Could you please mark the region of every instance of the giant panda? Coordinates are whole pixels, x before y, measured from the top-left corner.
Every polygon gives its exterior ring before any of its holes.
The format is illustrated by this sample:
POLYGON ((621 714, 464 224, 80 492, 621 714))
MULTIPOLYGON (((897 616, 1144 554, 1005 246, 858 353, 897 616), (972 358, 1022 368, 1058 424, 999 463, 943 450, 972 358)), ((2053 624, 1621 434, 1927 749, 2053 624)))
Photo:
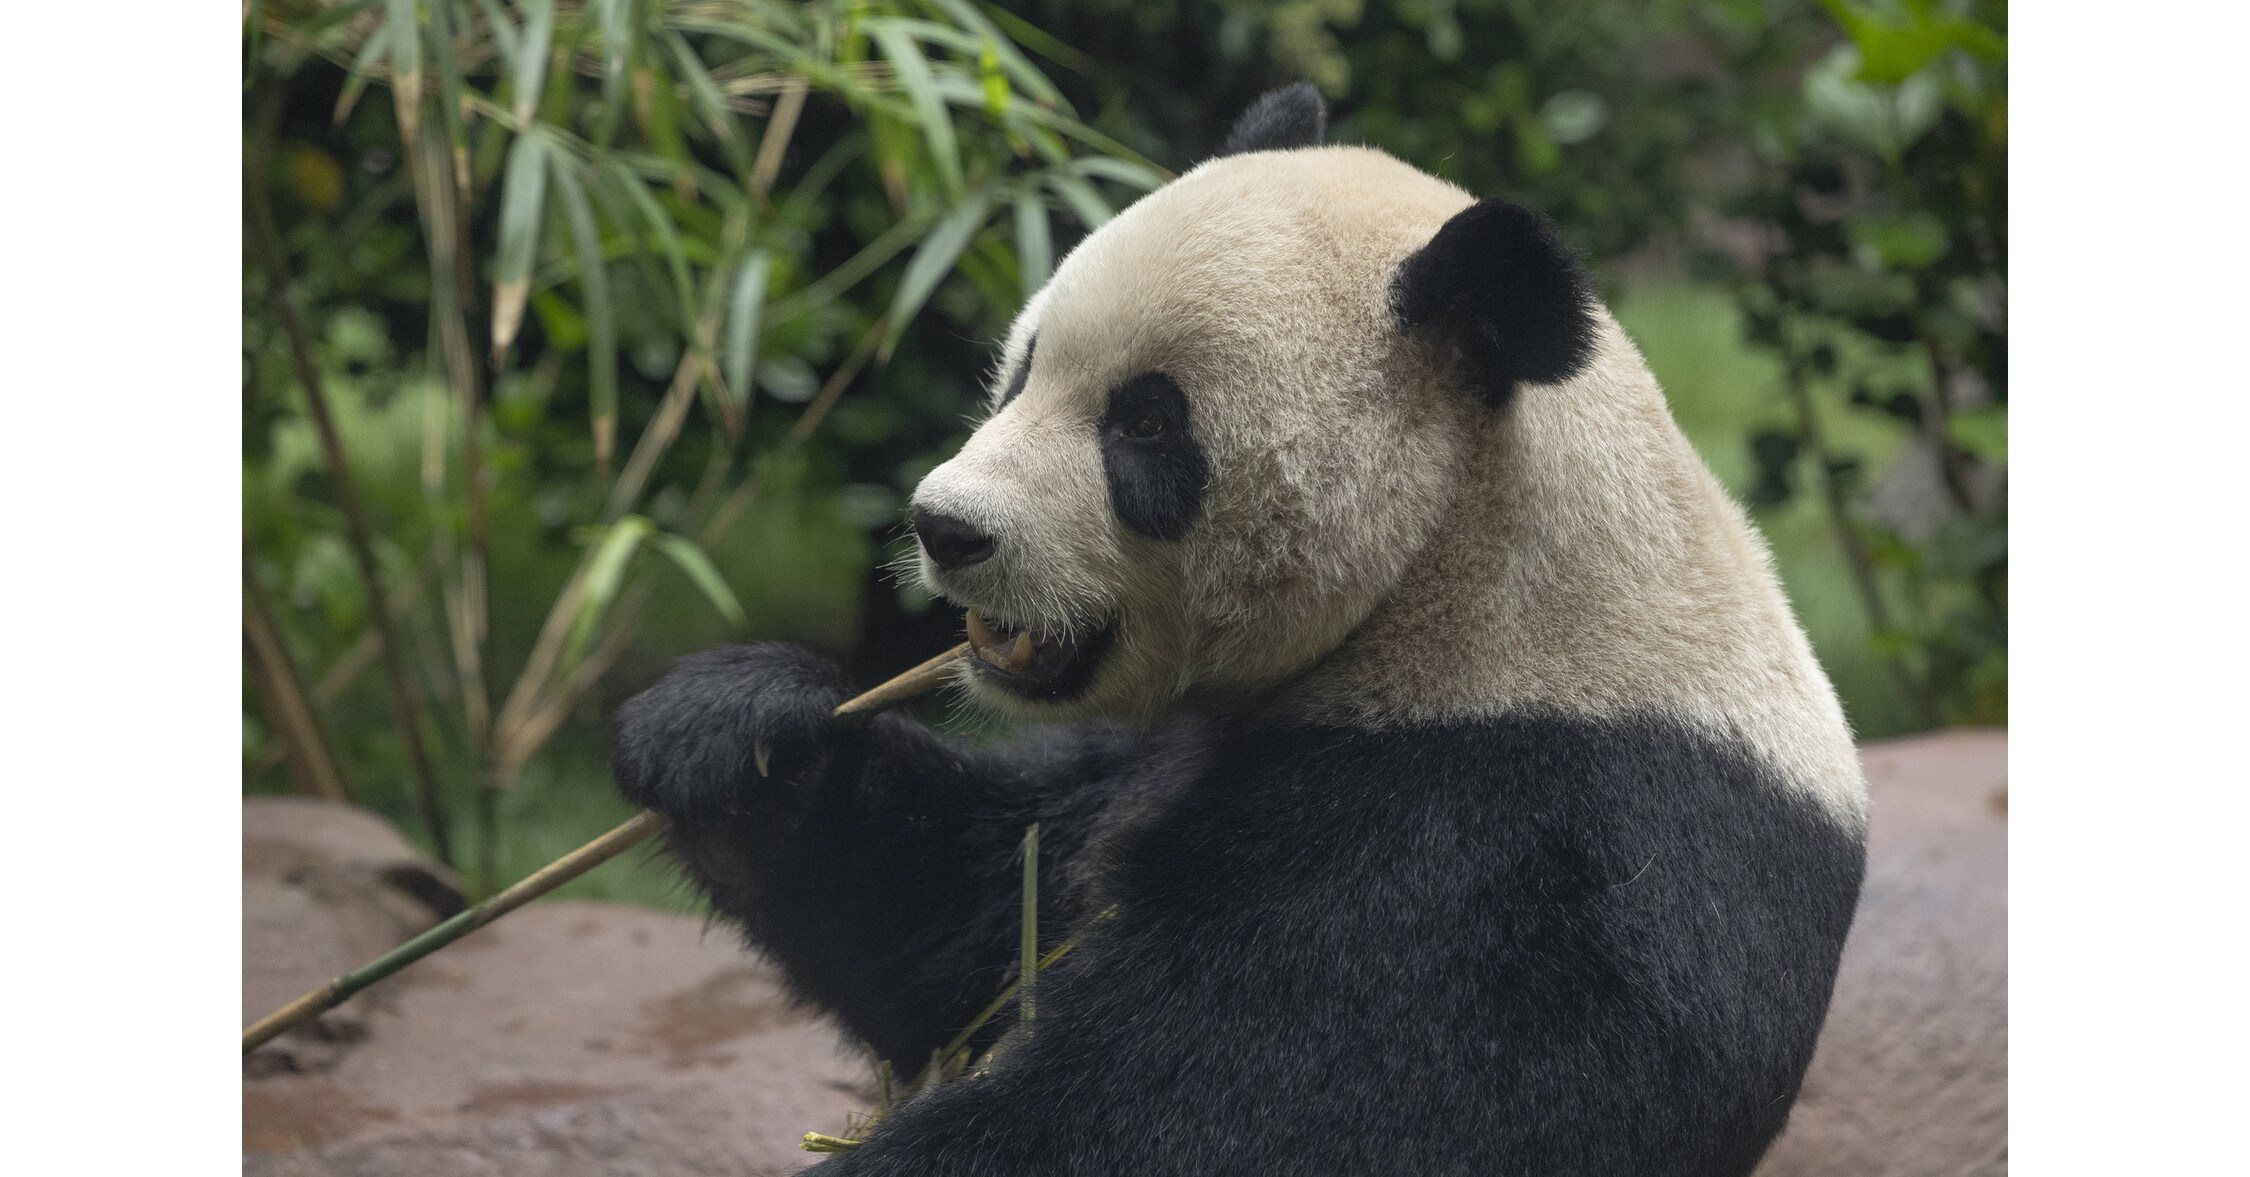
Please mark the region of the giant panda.
POLYGON ((1221 154, 1138 201, 1075 248, 1007 334, 987 419, 911 496, 922 581, 966 612, 975 652, 959 683, 978 704, 1030 725, 1013 744, 978 748, 893 713, 853 726, 828 715, 852 691, 836 665, 795 647, 756 644, 693 655, 619 711, 614 770, 625 797, 670 816, 669 853, 800 994, 909 1076, 999 991, 1018 952, 1019 838, 1039 822, 1041 948, 1082 937, 1041 979, 1030 1033, 1011 1033, 988 1067, 909 1100, 820 1171, 841 1174, 1748 1174, 1783 1124, 1815 1046, 1863 871, 1864 785, 1844 717, 1777 584, 1762 543, 1677 429, 1652 374, 1548 226, 1520 206, 1470 195, 1373 149, 1321 145, 1326 111, 1301 85, 1269 95, 1244 115, 1221 154))

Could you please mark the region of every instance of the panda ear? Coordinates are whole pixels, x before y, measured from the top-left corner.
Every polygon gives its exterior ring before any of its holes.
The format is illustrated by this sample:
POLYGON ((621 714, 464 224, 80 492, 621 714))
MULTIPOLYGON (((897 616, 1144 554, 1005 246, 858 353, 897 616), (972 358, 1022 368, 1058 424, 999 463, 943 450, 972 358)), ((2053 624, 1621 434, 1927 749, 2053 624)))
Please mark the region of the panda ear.
POLYGON ((1269 92, 1256 101, 1237 121, 1214 158, 1251 152, 1288 149, 1321 145, 1325 134, 1326 106, 1316 88, 1309 83, 1301 82, 1269 92))
POLYGON ((1489 198, 1466 209, 1444 224, 1428 243, 1401 264, 1391 284, 1393 312, 1407 329, 1451 340, 1462 360, 1466 379, 1477 395, 1496 408, 1505 404, 1519 382, 1552 383, 1577 374, 1592 355, 1597 319, 1590 283, 1572 251, 1536 212, 1505 201, 1489 198))

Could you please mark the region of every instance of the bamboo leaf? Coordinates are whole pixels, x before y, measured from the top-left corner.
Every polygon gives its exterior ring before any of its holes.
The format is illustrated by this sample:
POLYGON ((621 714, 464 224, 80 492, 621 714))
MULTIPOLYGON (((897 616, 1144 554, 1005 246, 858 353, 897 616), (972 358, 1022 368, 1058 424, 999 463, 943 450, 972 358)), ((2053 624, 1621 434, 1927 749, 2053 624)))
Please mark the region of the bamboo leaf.
POLYGON ((1089 230, 1099 227, 1114 216, 1114 211, 1091 183, 1082 177, 1057 168, 1046 173, 1046 182, 1072 209, 1089 230))
POLYGON ((744 135, 740 132, 721 92, 690 44, 678 32, 667 30, 665 39, 695 105, 746 184, 749 167, 744 135))
POLYGON ((392 88, 394 104, 398 114, 402 143, 412 146, 418 133, 421 92, 420 44, 416 0, 390 0, 385 31, 390 41, 389 55, 392 67, 392 88))
POLYGON ((371 79, 376 68, 388 54, 391 44, 389 37, 379 30, 363 43, 351 66, 333 114, 333 122, 339 126, 346 120, 371 79))
POLYGON ((861 251, 820 278, 769 307, 766 317, 767 326, 776 326, 830 302, 913 243, 927 225, 927 218, 909 217, 890 228, 861 251))
POLYGON ((455 166, 456 187, 466 193, 470 180, 466 147, 466 129, 462 114, 464 82, 455 53, 454 6, 447 0, 437 0, 430 8, 432 21, 431 50, 439 76, 441 115, 455 166))
POLYGON ((991 41, 987 40, 980 48, 978 58, 979 77, 986 115, 995 122, 1004 122, 1009 108, 1012 91, 1007 79, 1001 68, 998 52, 991 41))
POLYGON ((1023 298, 1027 303, 1048 280, 1052 266, 1052 237, 1045 200, 1036 187, 1026 186, 1018 191, 1014 199, 1016 246, 1023 298))
POLYGON ((560 667, 574 667, 582 658, 619 592, 628 566, 641 545, 655 530, 653 523, 642 515, 626 515, 603 531, 589 562, 584 592, 565 643, 560 667))
POLYGON ((541 137, 536 134, 519 135, 510 149, 503 182, 492 322, 492 339, 495 358, 504 353, 520 329, 543 217, 546 171, 541 137))
POLYGON ((1070 168, 1080 175, 1095 178, 1105 178, 1145 192, 1154 190, 1162 185, 1164 179, 1153 167, 1123 159, 1104 156, 1088 156, 1072 161, 1070 168))
POLYGON ((515 23, 507 14, 499 0, 476 0, 486 19, 497 53, 504 67, 511 72, 515 69, 521 46, 521 35, 515 23))
POLYGON ((616 328, 607 270, 597 226, 587 197, 570 161, 561 153, 551 154, 552 179, 571 229, 584 295, 584 308, 589 324, 589 374, 591 423, 598 465, 606 471, 613 453, 617 412, 616 328))
POLYGON ((747 620, 741 605, 707 554, 691 540, 675 534, 657 532, 650 537, 660 551, 670 558, 706 596, 721 615, 738 631, 747 627, 747 620))
MULTIPOLYGON (((927 140, 949 195, 959 195, 965 183, 950 111, 932 73, 929 62, 912 36, 894 21, 876 20, 868 22, 869 32, 893 66, 913 106, 915 117, 927 140)), ((974 101, 983 99, 980 91, 974 101)))
POLYGON ((767 291, 771 257, 765 249, 751 251, 742 262, 731 290, 724 346, 724 377, 727 394, 736 407, 747 405, 752 393, 751 377, 756 365, 762 317, 767 291))
POLYGON ((678 298, 683 329, 695 320, 697 304, 693 296, 690 272, 678 231, 671 218, 649 193, 637 175, 622 159, 612 158, 610 164, 612 172, 627 196, 658 241, 670 266, 678 298))
POLYGON ((633 0, 594 0, 598 12, 605 53, 605 83, 622 78, 626 70, 631 34, 631 23, 633 0))
POLYGON ((886 361, 916 314, 957 261, 978 229, 983 225, 995 200, 994 186, 989 183, 973 193, 934 226, 921 243, 906 268, 888 315, 890 322, 879 356, 886 361))
POLYGON ((553 0, 523 0, 520 6, 526 14, 521 43, 516 59, 514 73, 515 88, 513 109, 519 132, 528 130, 541 100, 552 40, 554 17, 553 0))
POLYGON ((967 0, 937 0, 937 4, 963 29, 969 31, 961 37, 972 46, 979 42, 988 43, 998 56, 1000 63, 1013 81, 1039 103, 1070 112, 1071 106, 1060 92, 1016 47, 1016 38, 1011 38, 967 0))
POLYGON ((300 21, 292 18, 291 23, 296 26, 298 33, 308 41, 316 41, 330 31, 356 18, 386 0, 350 0, 306 17, 300 21))

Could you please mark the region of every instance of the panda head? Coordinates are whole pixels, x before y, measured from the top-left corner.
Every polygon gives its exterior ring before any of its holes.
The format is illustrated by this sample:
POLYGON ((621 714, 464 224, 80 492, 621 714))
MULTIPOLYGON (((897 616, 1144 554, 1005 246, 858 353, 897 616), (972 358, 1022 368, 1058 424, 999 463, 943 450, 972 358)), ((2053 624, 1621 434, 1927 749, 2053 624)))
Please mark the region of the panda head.
POLYGON ((1019 316, 1004 347, 988 417, 957 456, 931 471, 912 497, 920 576, 931 591, 967 608, 975 695, 1006 713, 1047 720, 1108 714, 1149 721, 1184 698, 1219 705, 1260 696, 1318 661, 1381 606, 1458 495, 1462 452, 1481 425, 1504 413, 1518 386, 1566 380, 1591 357, 1599 311, 1571 254, 1531 212, 1499 201, 1474 202, 1458 189, 1371 149, 1319 146, 1326 115, 1316 91, 1303 84, 1266 96, 1239 121, 1221 154, 1132 206, 1081 242, 1019 316))

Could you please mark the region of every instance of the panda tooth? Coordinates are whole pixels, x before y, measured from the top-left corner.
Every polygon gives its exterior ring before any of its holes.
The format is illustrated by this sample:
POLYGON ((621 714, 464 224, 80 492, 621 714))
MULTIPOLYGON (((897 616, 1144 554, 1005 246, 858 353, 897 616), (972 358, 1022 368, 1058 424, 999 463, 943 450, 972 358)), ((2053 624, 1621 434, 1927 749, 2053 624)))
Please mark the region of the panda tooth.
POLYGON ((1033 659, 1033 645, 1029 631, 1027 630, 1018 634, 1006 662, 1006 668, 1015 671, 1021 671, 1029 667, 1033 659))
POLYGON ((993 665, 1004 669, 1008 668, 1007 643, 992 628, 979 612, 972 610, 967 614, 967 629, 970 640, 977 657, 993 665))

